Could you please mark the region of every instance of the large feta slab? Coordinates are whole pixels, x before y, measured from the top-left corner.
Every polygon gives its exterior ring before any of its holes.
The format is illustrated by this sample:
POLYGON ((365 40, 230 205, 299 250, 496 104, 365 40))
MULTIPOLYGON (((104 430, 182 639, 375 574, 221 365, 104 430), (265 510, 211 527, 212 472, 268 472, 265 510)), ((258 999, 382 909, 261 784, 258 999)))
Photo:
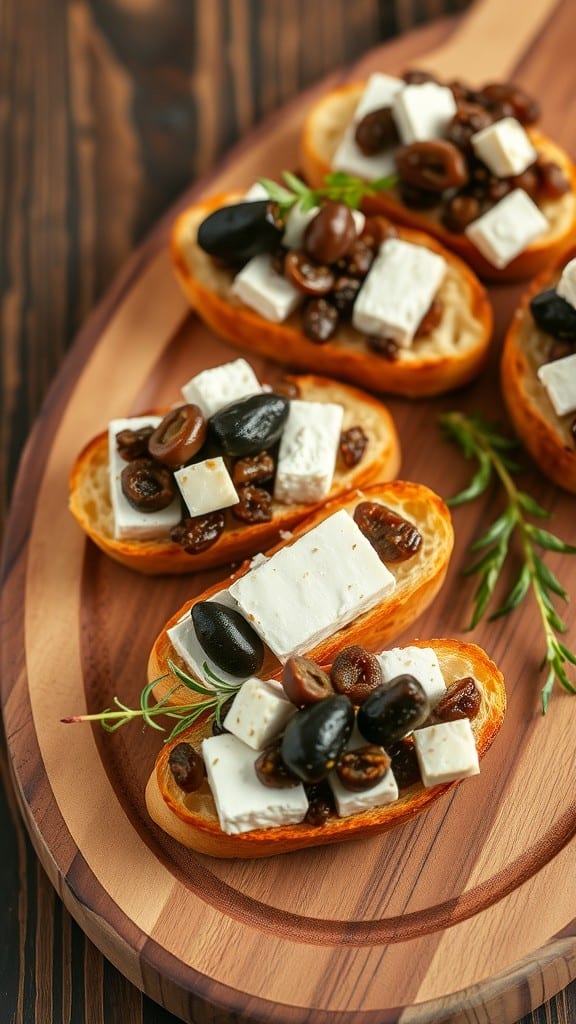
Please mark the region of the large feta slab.
POLYGON ((424 786, 431 787, 478 774, 480 770, 478 755, 469 718, 464 718, 418 729, 413 734, 415 749, 424 786))
POLYGON ((421 320, 428 309, 446 273, 446 263, 442 256, 423 246, 415 245, 400 239, 387 239, 383 243, 361 288, 354 304, 352 322, 356 329, 369 335, 393 338, 401 347, 408 347, 411 343, 421 320))
POLYGON ((202 371, 189 380, 181 389, 182 395, 187 403, 198 405, 204 416, 208 418, 227 405, 242 399, 262 392, 262 387, 250 364, 243 357, 239 359, 202 371))
POLYGON ((569 261, 563 269, 560 279, 556 288, 557 294, 576 309, 576 258, 569 261))
POLYGON ((518 120, 512 117, 505 117, 472 135, 471 143, 477 157, 482 160, 493 174, 499 177, 508 177, 522 174, 537 158, 537 152, 524 128, 518 120))
POLYGON ((221 456, 182 467, 173 474, 191 517, 205 515, 213 511, 229 507, 238 503, 239 498, 223 459, 221 456))
POLYGON ((402 648, 394 648, 383 652, 376 656, 382 670, 382 682, 389 685, 396 677, 403 674, 408 674, 414 676, 424 689, 433 707, 442 698, 446 690, 446 686, 436 653, 432 648, 421 648, 414 646, 409 646, 402 648))
POLYGON ((276 472, 274 494, 276 500, 287 503, 319 501, 326 497, 331 488, 339 447, 343 418, 343 407, 337 404, 292 400, 280 444, 276 472))
POLYGON ((394 96, 392 107, 396 124, 403 143, 408 144, 418 141, 443 138, 448 124, 457 112, 457 105, 451 90, 434 82, 427 82, 420 84, 408 84, 394 96))
POLYGON ((264 641, 283 663, 292 654, 304 653, 389 595, 395 587, 395 578, 381 561, 370 543, 347 512, 341 509, 292 543, 271 556, 267 563, 249 572, 231 585, 230 593, 243 613, 264 641))
POLYGON ((269 254, 263 253, 252 258, 234 278, 231 290, 241 301, 271 322, 279 323, 285 320, 303 300, 303 293, 297 289, 284 277, 275 271, 269 254))
MULTIPOLYGON (((190 611, 173 626, 167 630, 167 634, 174 649, 183 661, 192 675, 198 679, 208 687, 212 689, 213 683, 210 674, 205 672, 204 666, 207 665, 208 669, 223 681, 236 685, 243 681, 241 676, 234 675, 225 671, 215 664, 207 655, 197 638, 190 611)), ((231 608, 238 610, 236 602, 232 598, 227 590, 222 590, 208 599, 231 608)))
POLYGON ((209 784, 215 801, 220 827, 226 834, 239 834, 259 828, 265 828, 299 823, 304 819, 309 805, 302 784, 285 789, 265 786, 258 781, 253 764, 259 755, 236 737, 230 734, 222 734, 203 740, 202 751, 209 784))
POLYGON ((178 495, 166 508, 153 512, 143 512, 133 507, 123 493, 121 483, 121 474, 129 463, 119 455, 115 436, 124 429, 138 430, 147 426, 157 427, 162 418, 158 416, 146 416, 111 420, 109 424, 108 434, 109 456, 109 475, 110 495, 114 520, 114 535, 116 539, 130 539, 147 540, 168 537, 171 529, 182 519, 181 503, 178 495))
POLYGON ((332 168, 370 181, 397 173, 393 149, 370 156, 363 154, 355 141, 355 133, 358 123, 369 113, 380 108, 391 107, 395 95, 405 87, 405 83, 400 79, 380 73, 374 73, 369 79, 356 108, 352 122, 347 127, 332 159, 332 168))
POLYGON ((545 216, 524 190, 515 189, 467 227, 465 234, 491 264, 500 269, 505 267, 529 245, 549 229, 549 225, 545 216))
POLYGON ((557 415, 561 416, 576 410, 576 353, 567 356, 541 366, 536 373, 545 389, 557 415))
POLYGON ((252 749, 261 750, 271 742, 285 727, 290 718, 296 713, 297 708, 286 696, 282 686, 274 681, 265 681, 251 676, 244 683, 235 697, 223 723, 225 728, 252 749))

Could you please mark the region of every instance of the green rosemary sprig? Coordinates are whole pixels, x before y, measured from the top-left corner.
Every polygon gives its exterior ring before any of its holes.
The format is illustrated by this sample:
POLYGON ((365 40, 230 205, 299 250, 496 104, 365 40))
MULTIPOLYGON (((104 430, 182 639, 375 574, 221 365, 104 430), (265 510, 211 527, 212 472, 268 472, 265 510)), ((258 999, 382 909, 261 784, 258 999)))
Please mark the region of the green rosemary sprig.
POLYGON ((576 695, 576 686, 568 679, 567 664, 576 665, 576 655, 556 636, 567 632, 566 625, 552 604, 554 595, 567 602, 570 596, 537 552, 537 548, 567 554, 576 554, 576 548, 529 520, 528 515, 540 520, 549 518, 549 513, 526 492, 518 488, 512 476, 520 468, 510 454, 517 446, 517 442, 502 436, 480 416, 452 412, 440 416, 440 423, 447 437, 459 446, 466 458, 475 459, 478 465, 468 486, 447 503, 454 506, 473 500, 486 491, 495 474, 504 490, 506 498, 506 508, 470 547, 471 552, 483 552, 480 558, 464 571, 466 575, 478 575, 479 581, 474 597, 474 611, 469 628, 473 630, 486 612, 515 534, 518 538, 523 559, 516 581, 501 605, 489 615, 489 622, 517 609, 531 589, 536 601, 544 630, 545 650, 542 668, 547 668, 546 680, 542 690, 542 711, 547 711, 555 679, 566 691, 576 695))
POLYGON ((394 175, 381 178, 369 183, 340 171, 330 173, 325 176, 325 186, 313 190, 295 175, 288 171, 283 171, 282 178, 286 187, 268 178, 262 178, 258 181, 266 190, 270 198, 277 204, 279 218, 284 219, 292 207, 299 201, 303 213, 316 206, 324 199, 340 201, 355 209, 359 207, 362 199, 390 189, 397 183, 398 178, 394 175))
POLYGON ((168 664, 170 672, 147 684, 141 691, 139 708, 131 708, 124 704, 118 697, 114 697, 114 708, 109 708, 99 713, 67 717, 61 720, 65 724, 74 723, 99 721, 107 732, 113 732, 132 721, 139 718, 151 728, 161 731, 166 729, 155 720, 160 715, 177 721, 164 741, 168 743, 204 716, 213 717, 220 723, 222 709, 225 702, 239 691, 242 683, 227 683, 212 672, 206 662, 203 666, 204 675, 213 681, 213 687, 207 687, 183 671, 180 667, 170 660, 168 664), (179 705, 170 704, 170 699, 182 686, 204 697, 204 700, 188 704, 179 705), (178 681, 158 702, 152 703, 154 686, 163 679, 169 678, 171 673, 178 681))

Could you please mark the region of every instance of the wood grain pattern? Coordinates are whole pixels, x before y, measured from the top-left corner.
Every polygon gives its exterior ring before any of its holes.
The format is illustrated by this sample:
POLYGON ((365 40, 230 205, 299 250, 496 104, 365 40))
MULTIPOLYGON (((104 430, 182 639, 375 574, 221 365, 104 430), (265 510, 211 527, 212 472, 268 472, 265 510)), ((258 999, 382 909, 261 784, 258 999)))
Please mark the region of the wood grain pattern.
MULTIPOLYGON (((11 477, 25 430, 75 328, 145 227, 191 174, 205 167, 257 116, 276 107, 314 77, 360 52, 391 24, 388 5, 363 4, 353 31, 340 4, 327 45, 319 53, 311 4, 300 47, 296 23, 269 4, 258 21, 261 64, 250 78, 242 60, 229 76, 230 90, 221 94, 222 111, 232 94, 239 114, 215 133, 206 112, 196 124, 207 137, 207 147, 194 147, 186 130, 200 105, 185 96, 190 84, 190 26, 184 6, 175 3, 149 4, 149 24, 137 19, 134 4, 77 3, 37 29, 49 32, 55 70, 50 99, 38 108, 36 120, 26 102, 26 88, 45 89, 48 65, 33 60, 30 50, 15 76, 12 55, 5 48, 1 71, 24 112, 7 158, 20 174, 5 180, 4 204, 8 212, 8 276, 5 282, 2 431, 3 476, 11 477), (75 114, 66 125, 76 159, 62 162, 60 146, 50 144, 66 136, 46 130, 61 106, 75 114), (33 138, 38 153, 50 150, 52 159, 43 168, 26 160, 33 138), (56 227, 56 234, 42 229, 28 263, 26 243, 37 223, 56 227), (73 91, 68 98, 63 75, 69 42, 71 46, 73 91), (27 180, 36 205, 27 209, 27 180), (296 52, 303 54, 297 73, 292 58, 296 52), (257 90, 262 81, 271 81, 270 90, 257 90), (64 283, 56 267, 67 265, 64 283)), ((26 971, 10 980, 7 1014, 17 1020, 161 1021, 169 1017, 132 990, 82 939, 27 856, 21 824, 12 803, 13 827, 19 837, 19 856, 2 860, 8 891, 21 893, 18 908, 11 909, 9 929, 26 971)), ((544 34, 542 53, 521 71, 534 91, 546 89, 546 125, 571 147, 570 126, 559 113, 570 86, 570 66, 549 75, 568 37, 563 20, 570 13, 565 2, 544 34)), ((90 682, 86 697, 98 707, 117 679, 140 673, 139 656, 109 632, 111 623, 99 620, 100 637, 109 642, 109 651, 92 642, 82 646, 80 668, 90 682)), ((193 81, 192 96, 206 96, 206 77, 217 71, 197 42, 228 30, 234 52, 245 52, 256 22, 253 4, 223 5, 195 20, 194 66, 203 72, 193 81)), ((494 1022, 502 1010, 514 1020, 574 975, 572 939, 564 937, 554 953, 546 989, 537 979, 516 983, 514 1005, 508 1003, 511 979, 505 977, 491 1004, 472 1019, 494 1022)), ((115 305, 93 321, 91 339, 77 346, 44 411, 46 437, 36 435, 36 450, 28 457, 41 464, 89 348, 115 305)), ((22 555, 29 523, 27 503, 16 496, 5 559, 6 586, 5 627, 18 629, 17 608, 9 599, 26 585, 22 555)), ((122 600, 124 582, 88 554, 83 578, 85 605, 101 615, 112 590, 122 600)), ((159 1000, 165 996, 154 972, 167 973, 174 965, 156 942, 148 941, 129 974, 159 1000)), ((69 905, 87 881, 86 865, 67 841, 62 821, 52 818, 58 857, 68 864, 68 888, 58 887, 69 905)), ((120 820, 147 831, 136 793, 152 752, 150 743, 137 753, 130 785, 120 799, 120 820)), ((51 794, 32 770, 38 751, 31 747, 13 766, 26 781, 24 799, 33 799, 43 821, 53 811, 51 794)), ((104 763, 110 780, 116 780, 130 743, 119 736, 112 749, 95 733, 95 764, 104 763)), ((24 48, 24 27, 33 21, 32 6, 3 5, 4 29, 24 48)), ((32 707, 14 699, 5 708, 12 743, 30 730, 32 707)), ((163 354, 130 396, 139 402, 158 385, 171 388, 163 354)), ((433 430, 433 411, 409 413, 404 410, 406 444, 415 446, 423 428, 433 430)), ((546 1012, 531 1014, 529 1020, 573 1020, 572 988, 546 1012)), ((189 366, 189 323, 171 339, 170 352, 176 356, 174 379, 182 379, 176 366, 189 366)), ((87 903, 74 911, 88 931, 99 927, 95 911, 105 896, 95 886, 87 903)), ((140 254, 116 290, 113 302, 121 302, 151 254, 140 254)), ((160 609, 136 608, 142 631, 150 632, 172 599, 187 596, 174 593, 160 609)), ((173 1007, 183 1016, 206 1013, 201 989, 173 1007)), ((180 905, 177 898, 158 925, 159 936, 178 927, 180 905)), ((439 610, 456 632, 463 625, 459 609, 449 607, 448 596, 439 610)), ((59 496, 51 495, 58 512, 69 452, 60 452, 57 470, 59 496)), ((12 652, 9 677, 16 685, 26 667, 19 652, 12 652)), ((558 511, 556 492, 533 476, 539 495, 558 511)), ((399 3, 392 17, 408 25, 417 5, 399 3)), ((412 448, 411 470, 425 473, 428 456, 412 448)), ((400 65, 415 52, 406 40, 395 50, 400 65)), ((490 409, 490 394, 475 391, 468 400, 490 409)), ((461 523, 462 548, 474 531, 475 521, 461 523)), ((441 28, 428 31, 422 49, 443 37, 441 28)), ((256 1008, 249 1002, 237 1007, 235 1020, 256 1008)), ((503 650, 508 637, 496 629, 494 642, 503 650)), ((133 940, 122 914, 114 925, 133 940)), ((115 960, 119 952, 111 936, 106 952, 115 960)), ((523 928, 523 910, 516 906, 518 929, 523 928)), ((71 795, 81 811, 83 792, 71 795)), ((461 481, 444 479, 444 492, 461 481)), ((62 672, 73 676, 73 664, 64 664, 62 672)), ((226 350, 210 348, 215 361, 226 350)), ((103 840, 100 855, 106 861, 107 846, 103 840)), ((53 864, 44 864, 55 882, 53 864)), ((52 701, 47 686, 41 696, 52 701)), ((436 13, 431 2, 424 13, 436 13)))

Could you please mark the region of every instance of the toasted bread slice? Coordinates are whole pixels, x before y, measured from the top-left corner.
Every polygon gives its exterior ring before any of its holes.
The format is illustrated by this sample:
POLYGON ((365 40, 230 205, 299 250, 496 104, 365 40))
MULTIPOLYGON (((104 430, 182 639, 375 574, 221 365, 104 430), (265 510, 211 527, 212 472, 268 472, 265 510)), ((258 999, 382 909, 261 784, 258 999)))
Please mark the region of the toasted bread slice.
POLYGON ((289 366, 338 378, 378 392, 415 397, 436 395, 468 383, 479 373, 485 363, 492 330, 492 312, 485 290, 467 266, 427 235, 406 229, 397 229, 401 238, 441 253, 449 267, 437 296, 445 308, 441 322, 428 335, 416 338, 408 349, 399 349, 393 361, 370 349, 364 336, 347 323, 340 324, 332 340, 320 345, 308 339, 302 331, 299 311, 294 312, 281 324, 272 323, 243 304, 231 291, 233 276, 231 271, 218 265, 197 245, 197 233, 200 224, 210 213, 228 203, 241 201, 241 194, 227 194, 214 197, 185 210, 176 221, 172 235, 172 256, 178 279, 196 311, 215 331, 233 344, 289 366))
POLYGON ((501 364, 501 387, 510 418, 518 435, 544 474, 565 490, 576 493, 576 440, 570 428, 576 413, 559 416, 555 411, 543 386, 536 375, 538 368, 551 360, 549 354, 551 338, 538 327, 530 311, 530 301, 537 294, 556 285, 564 265, 576 256, 576 247, 564 252, 557 265, 537 277, 523 296, 506 334, 501 364))
MULTIPOLYGON (((254 830, 236 835, 226 834, 220 829, 214 801, 207 782, 196 792, 186 794, 175 784, 168 763, 170 752, 177 742, 188 741, 198 748, 202 739, 211 734, 210 723, 203 722, 192 727, 162 748, 146 788, 146 804, 151 817, 162 829, 179 842, 199 852, 222 858, 251 858, 266 857, 312 846, 336 843, 375 835, 410 821, 458 783, 454 782, 426 788, 419 782, 402 791, 395 802, 346 817, 330 816, 324 825, 315 827, 305 823, 254 830)), ((416 646, 434 648, 447 685, 466 676, 473 676, 483 696, 478 714, 471 722, 479 757, 483 757, 501 726, 505 714, 506 698, 502 674, 481 648, 475 645, 448 639, 437 639, 426 641, 415 641, 416 646)))
MULTIPOLYGON (((423 539, 419 551, 407 560, 389 563, 388 567, 396 579, 395 589, 389 597, 322 642, 308 653, 310 657, 322 663, 331 661, 334 654, 341 646, 358 643, 371 650, 379 649, 403 630, 409 627, 432 601, 444 580, 453 546, 453 530, 449 511, 441 499, 427 487, 412 482, 396 481, 390 483, 378 484, 348 493, 330 502, 299 525, 293 532, 294 540, 343 507, 352 514, 357 504, 365 500, 383 503, 416 525, 423 539)), ((149 659, 148 680, 158 680, 154 693, 158 700, 173 688, 174 680, 170 674, 166 679, 170 659, 188 671, 171 644, 167 631, 190 612, 192 605, 217 593, 249 570, 249 563, 244 565, 226 581, 213 586, 184 605, 170 620, 155 641, 149 659)), ((268 651, 263 670, 271 677, 279 668, 279 661, 268 651)), ((182 686, 171 698, 173 703, 189 703, 193 696, 182 686)), ((291 541, 285 542, 266 553, 270 555, 291 541)))
MULTIPOLYGON (((89 442, 76 459, 70 477, 70 509, 85 533, 110 557, 127 566, 145 574, 176 574, 191 573, 242 560, 274 543, 283 531, 289 531, 319 505, 273 503, 273 519, 268 523, 248 524, 238 521, 228 511, 224 532, 213 546, 200 553, 191 555, 169 540, 119 540, 114 537, 114 523, 109 491, 108 466, 108 435, 104 432, 89 442)), ((380 401, 355 388, 316 376, 302 376, 287 378, 298 386, 301 398, 308 401, 338 403, 344 407, 343 430, 360 425, 369 439, 364 454, 356 466, 348 468, 339 457, 329 497, 334 497, 350 489, 378 479, 390 480, 398 473, 400 462, 400 445, 392 417, 387 409, 380 401)))
MULTIPOLYGON (((441 223, 437 210, 413 210, 405 206, 397 188, 366 198, 362 207, 367 213, 384 215, 413 228, 428 232, 461 257, 483 279, 491 281, 506 281, 525 280, 540 272, 558 257, 568 244, 576 226, 576 169, 570 158, 564 151, 538 130, 531 128, 527 130, 535 149, 546 158, 559 164, 571 183, 571 189, 558 199, 550 199, 539 204, 550 225, 549 231, 530 245, 502 270, 490 264, 464 234, 449 232, 441 223)), ((352 117, 366 83, 351 83, 331 92, 314 104, 306 117, 301 137, 300 154, 300 167, 304 177, 312 187, 319 187, 330 170, 334 154, 352 117)))

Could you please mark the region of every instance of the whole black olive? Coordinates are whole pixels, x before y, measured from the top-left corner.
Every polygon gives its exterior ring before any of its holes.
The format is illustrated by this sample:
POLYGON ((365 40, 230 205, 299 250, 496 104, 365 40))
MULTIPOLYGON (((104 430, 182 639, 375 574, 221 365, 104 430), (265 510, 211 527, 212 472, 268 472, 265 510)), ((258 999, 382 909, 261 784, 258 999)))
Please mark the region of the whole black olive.
POLYGON ((275 223, 270 200, 245 202, 222 207, 211 214, 199 225, 197 243, 204 252, 233 266, 241 266, 257 254, 277 251, 284 230, 275 223))
POLYGON ((576 341, 576 309, 553 289, 548 289, 534 296, 530 303, 530 308, 535 321, 539 328, 546 333, 556 338, 576 341))
POLYGON ((424 688, 413 676, 407 674, 399 676, 389 684, 385 684, 377 688, 358 709, 357 723, 360 733, 368 742, 385 746, 402 738, 426 720, 430 713, 430 703, 424 688))
POLYGON ((197 638, 206 654, 219 668, 236 677, 247 677, 259 671, 262 666, 264 658, 264 646, 261 639, 243 616, 237 611, 217 602, 202 601, 195 604, 190 611, 197 638))
POLYGON ((287 767, 304 782, 317 782, 326 777, 344 748, 353 728, 354 720, 354 708, 349 699, 341 694, 320 701, 305 708, 292 717, 286 727, 282 743, 282 758, 287 767))
POLYGON ((216 412, 209 420, 209 433, 228 456, 244 456, 258 453, 272 447, 279 439, 289 413, 289 399, 274 393, 261 393, 233 403, 216 412))

